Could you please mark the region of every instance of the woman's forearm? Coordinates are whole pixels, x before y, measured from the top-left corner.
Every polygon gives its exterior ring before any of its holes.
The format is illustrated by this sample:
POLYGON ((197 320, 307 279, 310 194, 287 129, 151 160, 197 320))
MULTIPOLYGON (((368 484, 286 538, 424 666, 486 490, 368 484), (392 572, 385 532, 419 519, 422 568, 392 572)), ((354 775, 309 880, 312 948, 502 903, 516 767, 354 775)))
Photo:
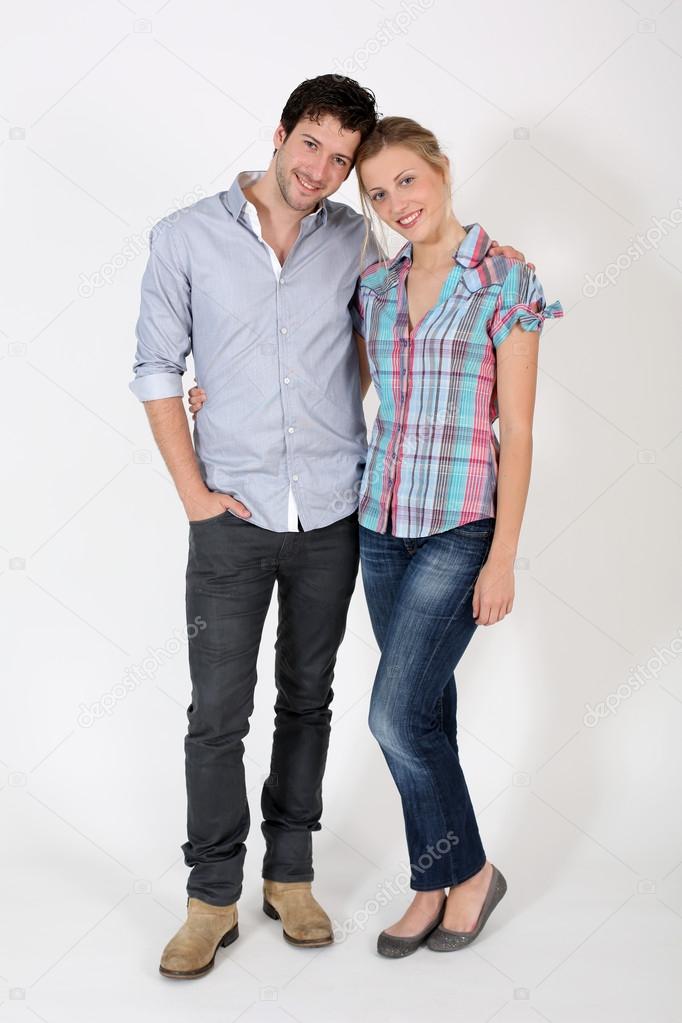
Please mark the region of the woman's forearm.
POLYGON ((489 556, 490 560, 513 564, 516 557, 520 532, 529 488, 533 446, 532 431, 524 427, 505 431, 501 429, 497 492, 496 526, 489 556))

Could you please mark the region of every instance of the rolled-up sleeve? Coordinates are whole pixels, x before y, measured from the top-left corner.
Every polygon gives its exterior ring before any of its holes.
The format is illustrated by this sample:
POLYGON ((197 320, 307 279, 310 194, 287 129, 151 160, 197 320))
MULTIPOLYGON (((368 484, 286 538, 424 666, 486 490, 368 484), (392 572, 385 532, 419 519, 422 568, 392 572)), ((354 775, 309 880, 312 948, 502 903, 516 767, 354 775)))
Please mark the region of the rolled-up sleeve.
POLYGON ((187 271, 178 256, 174 237, 175 229, 173 223, 162 220, 151 229, 149 242, 150 250, 148 261, 142 278, 140 312, 135 331, 137 342, 133 370, 135 377, 128 386, 140 401, 144 401, 183 395, 182 376, 186 370, 186 358, 192 347, 191 289, 187 271))

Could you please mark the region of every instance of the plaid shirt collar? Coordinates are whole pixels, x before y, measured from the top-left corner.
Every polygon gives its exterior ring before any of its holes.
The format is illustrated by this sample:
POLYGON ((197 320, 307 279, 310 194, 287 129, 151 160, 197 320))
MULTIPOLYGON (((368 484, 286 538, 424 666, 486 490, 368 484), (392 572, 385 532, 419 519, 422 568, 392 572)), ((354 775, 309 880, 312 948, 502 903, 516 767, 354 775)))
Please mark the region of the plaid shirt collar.
MULTIPOLYGON (((492 241, 480 224, 475 223, 463 226, 467 233, 452 256, 453 260, 465 269, 470 269, 480 265, 492 241)), ((400 267, 401 263, 405 260, 412 264, 412 242, 408 241, 388 264, 389 272, 400 267)))
MULTIPOLYGON (((463 225, 467 233, 452 257, 455 263, 461 266, 464 271, 469 271, 478 267, 482 262, 490 245, 491 239, 482 227, 477 223, 469 225, 463 225)), ((370 288, 375 294, 382 294, 399 284, 412 263, 412 242, 408 241, 403 247, 386 265, 386 275, 380 284, 376 287, 370 288)))

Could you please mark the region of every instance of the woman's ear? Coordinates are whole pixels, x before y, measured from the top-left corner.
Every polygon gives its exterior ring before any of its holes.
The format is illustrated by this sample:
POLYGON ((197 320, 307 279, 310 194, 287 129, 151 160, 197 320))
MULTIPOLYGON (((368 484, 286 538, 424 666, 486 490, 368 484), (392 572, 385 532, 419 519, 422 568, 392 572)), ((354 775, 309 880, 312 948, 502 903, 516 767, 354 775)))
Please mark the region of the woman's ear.
POLYGON ((452 177, 451 166, 449 158, 447 155, 443 154, 444 164, 443 173, 444 185, 447 191, 448 195, 451 195, 453 186, 452 177))

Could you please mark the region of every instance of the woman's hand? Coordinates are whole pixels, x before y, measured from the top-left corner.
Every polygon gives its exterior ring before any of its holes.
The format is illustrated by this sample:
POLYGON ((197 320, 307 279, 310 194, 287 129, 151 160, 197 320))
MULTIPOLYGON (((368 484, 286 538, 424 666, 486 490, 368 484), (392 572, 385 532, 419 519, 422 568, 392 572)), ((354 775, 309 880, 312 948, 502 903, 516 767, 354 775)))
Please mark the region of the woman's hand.
POLYGON ((192 414, 192 418, 196 419, 196 413, 200 410, 207 399, 206 393, 201 387, 195 386, 189 389, 188 400, 189 409, 192 414))
POLYGON ((480 572, 475 585, 472 602, 473 608, 473 615, 477 625, 492 625, 502 620, 512 609, 515 591, 514 568, 513 560, 506 556, 498 558, 494 555, 488 558, 480 572))

